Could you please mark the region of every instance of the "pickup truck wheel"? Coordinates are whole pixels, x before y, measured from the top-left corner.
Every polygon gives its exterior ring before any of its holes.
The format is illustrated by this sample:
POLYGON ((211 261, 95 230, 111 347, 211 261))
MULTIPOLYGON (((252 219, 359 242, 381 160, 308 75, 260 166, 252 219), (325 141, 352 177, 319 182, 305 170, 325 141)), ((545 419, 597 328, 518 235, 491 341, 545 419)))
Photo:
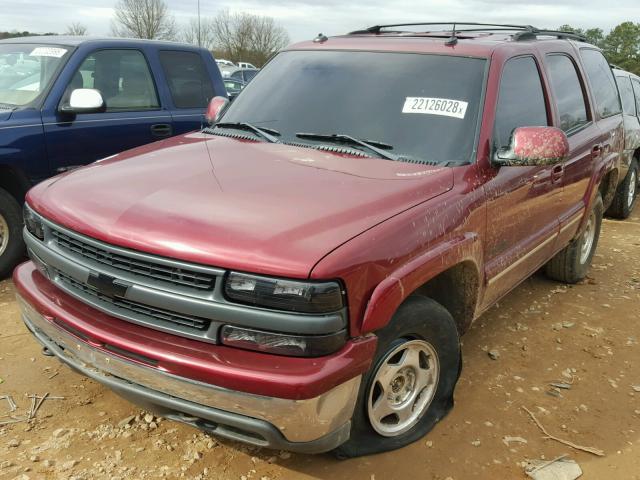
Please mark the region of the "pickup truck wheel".
POLYGON ((608 216, 619 219, 625 219, 629 217, 636 203, 638 191, 638 178, 639 168, 637 159, 634 158, 631 163, 627 174, 623 182, 618 186, 611 205, 606 213, 608 216))
POLYGON ((17 201, 10 194, 4 190, 0 188, 0 279, 4 278, 10 274, 13 268, 20 259, 24 252, 24 246, 22 238, 22 228, 23 222, 21 208, 17 201))
POLYGON ((585 278, 586 276, 596 249, 599 237, 603 213, 603 203, 600 194, 598 194, 581 233, 566 247, 555 256, 547 263, 545 268, 547 276, 555 280, 568 283, 576 283, 585 278))
POLYGON ((378 338, 377 351, 370 370, 363 379, 352 423, 350 439, 334 451, 338 458, 346 458, 377 453, 400 448, 421 438, 434 427, 436 423, 446 415, 453 405, 453 392, 460 373, 461 355, 458 332, 454 320, 446 309, 432 299, 416 295, 407 299, 398 309, 389 325, 377 332, 378 338))

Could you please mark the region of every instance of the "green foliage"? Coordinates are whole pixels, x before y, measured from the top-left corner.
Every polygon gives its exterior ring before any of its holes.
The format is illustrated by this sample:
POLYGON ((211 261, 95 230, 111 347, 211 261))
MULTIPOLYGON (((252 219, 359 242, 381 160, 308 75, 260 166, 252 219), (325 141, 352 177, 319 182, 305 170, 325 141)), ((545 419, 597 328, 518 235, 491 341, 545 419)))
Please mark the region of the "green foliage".
POLYGON ((46 35, 44 36, 57 35, 51 32, 43 34, 26 31, 21 32, 15 31, 0 31, 0 40, 4 39, 22 37, 46 35))
POLYGON ((602 49, 609 62, 623 69, 634 73, 640 75, 640 23, 634 23, 629 21, 621 23, 612 30, 606 36, 603 30, 599 28, 583 29, 574 27, 566 24, 558 27, 558 30, 581 34, 585 36, 588 42, 593 44, 602 49))

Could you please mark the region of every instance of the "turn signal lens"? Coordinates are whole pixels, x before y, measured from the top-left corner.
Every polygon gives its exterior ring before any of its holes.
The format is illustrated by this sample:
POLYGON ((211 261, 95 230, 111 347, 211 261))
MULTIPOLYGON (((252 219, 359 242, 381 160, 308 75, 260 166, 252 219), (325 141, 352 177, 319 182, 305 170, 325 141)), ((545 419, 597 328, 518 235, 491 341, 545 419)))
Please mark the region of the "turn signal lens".
POLYGON ((42 222, 37 214, 30 208, 25 201, 23 208, 23 213, 24 223, 27 230, 33 235, 40 240, 44 240, 44 230, 42 222))
POLYGON ((221 342, 225 345, 245 349, 280 355, 303 357, 316 357, 331 354, 340 349, 346 343, 346 331, 328 335, 304 336, 291 335, 244 328, 227 325, 223 327, 221 335, 221 342))

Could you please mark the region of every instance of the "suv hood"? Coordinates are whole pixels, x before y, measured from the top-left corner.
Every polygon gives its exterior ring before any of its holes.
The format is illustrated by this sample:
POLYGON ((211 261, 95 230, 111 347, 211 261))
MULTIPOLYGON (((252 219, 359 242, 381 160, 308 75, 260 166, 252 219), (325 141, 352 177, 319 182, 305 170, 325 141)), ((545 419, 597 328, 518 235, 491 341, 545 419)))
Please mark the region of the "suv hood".
POLYGON ((404 210, 443 193, 453 186, 452 168, 412 164, 326 152, 300 147, 243 140, 193 133, 129 151, 44 182, 30 191, 28 201, 42 215, 73 230, 115 245, 187 261, 233 269, 301 278, 307 277, 315 264, 328 252, 367 229, 404 210))

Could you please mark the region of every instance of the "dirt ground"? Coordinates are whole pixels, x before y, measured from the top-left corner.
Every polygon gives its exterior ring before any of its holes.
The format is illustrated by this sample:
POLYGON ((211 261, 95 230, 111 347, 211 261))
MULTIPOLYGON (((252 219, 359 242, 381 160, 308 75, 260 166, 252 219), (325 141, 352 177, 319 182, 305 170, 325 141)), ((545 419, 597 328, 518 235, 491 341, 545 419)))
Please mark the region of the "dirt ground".
MULTIPOLYGON (((42 356, 37 345, 20 322, 11 281, 0 282, 0 395, 12 395, 22 413, 29 408, 28 394, 48 394, 65 398, 44 401, 34 421, 0 427, 0 479, 94 479, 165 478, 265 480, 286 479, 376 480, 391 479, 524 479, 522 461, 538 458, 551 459, 567 453, 581 465, 585 479, 640 479, 640 208, 633 217, 624 222, 606 220, 589 280, 577 286, 566 286, 534 275, 477 321, 464 339, 464 369, 457 389, 455 409, 427 437, 399 451, 340 462, 329 455, 309 456, 256 449, 206 436, 189 427, 152 417, 94 382, 77 375, 53 359, 42 356), (580 451, 544 437, 523 408, 528 408, 551 434, 578 444, 604 450, 603 458, 580 451), (520 441, 505 442, 503 437, 521 437, 520 441), (487 352, 500 353, 494 361, 487 352), (562 388, 550 387, 551 382, 560 383, 562 388)), ((8 412, 8 404, 0 402, 0 416, 8 412)))

